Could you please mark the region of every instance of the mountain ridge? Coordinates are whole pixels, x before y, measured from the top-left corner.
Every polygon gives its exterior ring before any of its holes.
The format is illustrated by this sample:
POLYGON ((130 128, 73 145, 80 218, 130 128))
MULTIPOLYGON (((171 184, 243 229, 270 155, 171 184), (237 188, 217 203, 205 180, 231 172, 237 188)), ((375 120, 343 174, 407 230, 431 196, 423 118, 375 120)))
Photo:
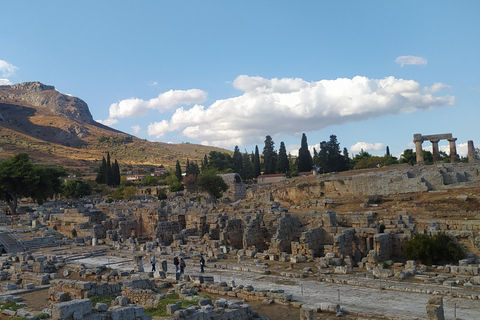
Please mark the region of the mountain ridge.
POLYGON ((25 82, 17 84, 0 86, 0 158, 4 159, 20 152, 27 152, 34 161, 55 165, 65 166, 69 169, 74 169, 92 173, 97 169, 102 158, 108 150, 112 157, 129 166, 156 166, 163 165, 167 167, 173 167, 177 159, 184 165, 187 159, 191 161, 199 161, 211 151, 232 152, 225 149, 188 143, 176 144, 171 144, 160 142, 151 142, 106 126, 94 120, 86 103, 82 99, 58 92, 54 86, 44 84, 40 82, 25 82))

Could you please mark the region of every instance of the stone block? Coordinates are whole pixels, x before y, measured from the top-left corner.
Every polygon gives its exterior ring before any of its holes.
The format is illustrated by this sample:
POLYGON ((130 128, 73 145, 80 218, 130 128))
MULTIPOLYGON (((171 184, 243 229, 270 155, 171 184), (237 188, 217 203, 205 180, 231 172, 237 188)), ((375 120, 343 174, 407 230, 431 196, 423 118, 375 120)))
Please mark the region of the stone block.
POLYGON ((74 300, 65 302, 57 303, 52 304, 52 316, 53 320, 62 319, 66 319, 74 317, 74 312, 78 316, 82 317, 91 313, 92 309, 92 304, 90 299, 82 299, 80 300, 74 300))
POLYGON ((166 306, 166 310, 167 314, 174 315, 176 311, 180 309, 178 305, 176 304, 170 304, 166 306))

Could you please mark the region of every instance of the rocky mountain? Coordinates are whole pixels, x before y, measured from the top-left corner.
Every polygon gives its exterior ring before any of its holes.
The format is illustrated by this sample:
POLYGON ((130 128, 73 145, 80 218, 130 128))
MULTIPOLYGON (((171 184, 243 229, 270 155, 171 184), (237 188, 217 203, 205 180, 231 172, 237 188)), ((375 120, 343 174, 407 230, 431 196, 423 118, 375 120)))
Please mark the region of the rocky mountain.
POLYGON ((187 143, 179 144, 170 144, 143 140, 106 126, 94 121, 87 104, 79 98, 57 92, 54 86, 46 85, 39 82, 26 82, 19 84, 0 86, 0 160, 21 152, 27 152, 32 159, 87 172, 95 171, 99 162, 107 151, 120 162, 122 161, 129 166, 173 166, 177 159, 184 163, 186 159, 195 160, 201 159, 212 150, 226 152, 227 150, 187 143))

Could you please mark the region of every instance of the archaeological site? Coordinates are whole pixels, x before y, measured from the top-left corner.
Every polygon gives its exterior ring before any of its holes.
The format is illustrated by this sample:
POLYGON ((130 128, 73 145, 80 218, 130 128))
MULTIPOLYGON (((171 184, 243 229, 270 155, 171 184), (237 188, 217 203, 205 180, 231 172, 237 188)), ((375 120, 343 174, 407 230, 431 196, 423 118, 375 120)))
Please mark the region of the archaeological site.
MULTIPOLYGON (((2 306, 15 305, 0 311, 1 319, 86 319, 90 320, 171 319, 205 320, 210 319, 331 319, 339 317, 349 319, 480 319, 480 163, 438 162, 423 166, 421 157, 416 166, 402 165, 326 174, 313 173, 270 183, 246 184, 237 173, 221 176, 230 187, 219 201, 187 193, 170 193, 165 201, 143 194, 135 200, 109 203, 99 196, 73 201, 59 199, 39 205, 23 201, 17 215, 1 215, 0 240, 4 252, 0 257, 0 301, 2 306), (464 258, 451 264, 427 265, 404 257, 403 246, 414 234, 432 235, 446 233, 467 252, 464 258), (186 263, 178 272, 175 258, 186 263)), ((423 140, 430 140, 435 145, 439 139, 448 139, 455 155, 455 138, 416 135, 415 145, 421 149, 423 140)))

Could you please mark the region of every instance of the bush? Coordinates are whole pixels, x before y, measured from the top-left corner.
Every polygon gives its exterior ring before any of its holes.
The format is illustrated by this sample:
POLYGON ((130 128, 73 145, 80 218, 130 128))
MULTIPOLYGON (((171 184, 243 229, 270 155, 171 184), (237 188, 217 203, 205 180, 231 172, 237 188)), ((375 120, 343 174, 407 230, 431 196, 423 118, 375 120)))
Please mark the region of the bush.
POLYGON ((302 190, 303 190, 310 185, 307 183, 302 183, 297 185, 297 189, 302 190))
POLYGON ((175 182, 171 184, 170 183, 169 190, 170 192, 174 192, 181 191, 184 189, 184 185, 180 182, 175 182))
POLYGON ((451 237, 444 233, 438 233, 434 235, 426 235, 416 234, 404 243, 403 252, 406 258, 410 260, 418 260, 427 265, 438 264, 456 263, 457 262, 465 257, 465 252, 451 237))
POLYGON ((165 191, 163 190, 165 189, 158 189, 157 192, 157 196, 158 200, 163 200, 167 199, 167 195, 165 191))

